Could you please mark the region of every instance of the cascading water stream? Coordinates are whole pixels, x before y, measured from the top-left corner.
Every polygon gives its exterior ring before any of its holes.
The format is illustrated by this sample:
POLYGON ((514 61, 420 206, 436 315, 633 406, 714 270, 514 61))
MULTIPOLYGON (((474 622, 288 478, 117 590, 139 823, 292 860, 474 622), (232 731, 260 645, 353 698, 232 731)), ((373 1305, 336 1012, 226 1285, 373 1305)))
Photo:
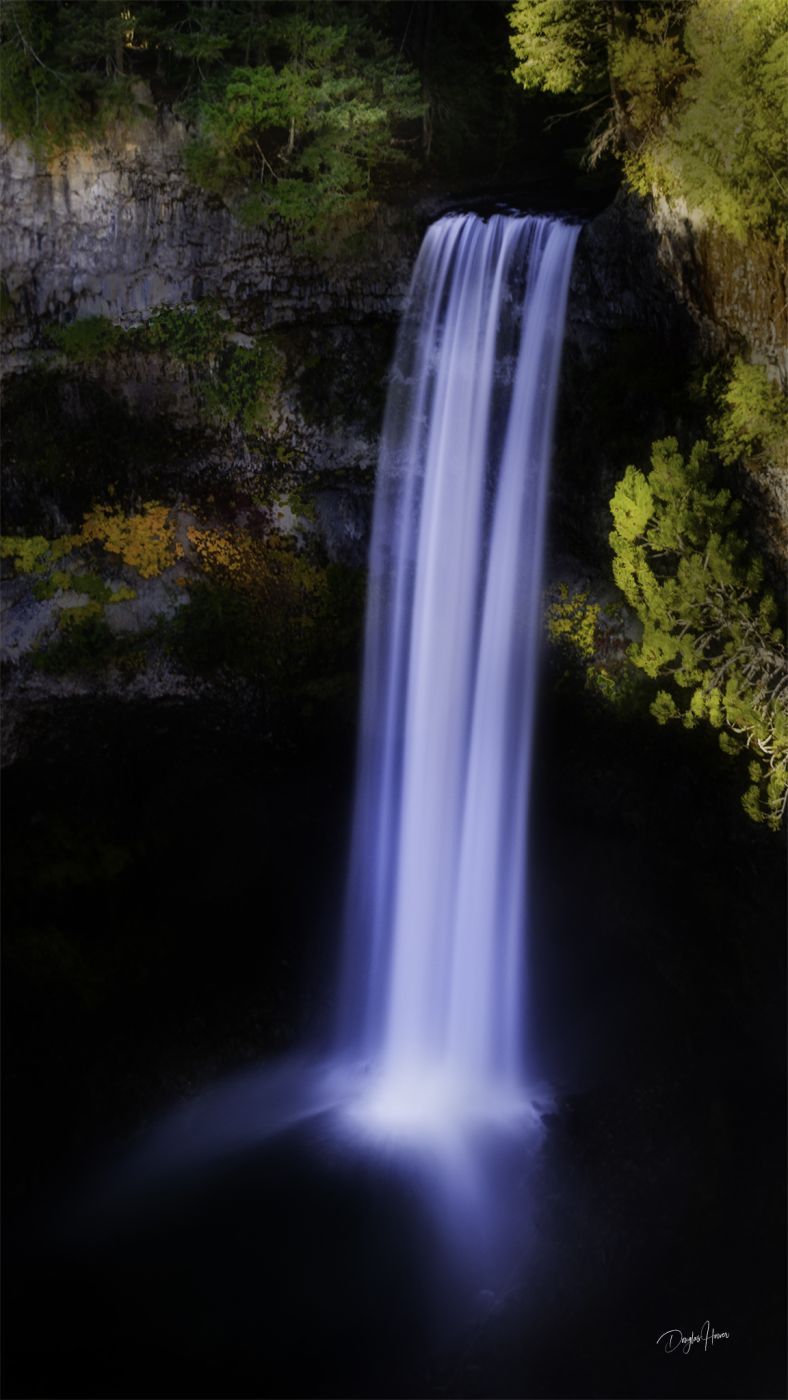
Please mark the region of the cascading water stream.
POLYGON ((368 1066, 369 1088, 361 1110, 374 1121, 415 1132, 514 1112, 522 1092, 523 941, 525 936, 527 818, 536 678, 546 497, 567 293, 578 228, 547 217, 446 216, 429 228, 417 259, 393 364, 382 439, 371 550, 359 760, 350 865, 339 1043, 344 1054, 368 1066))

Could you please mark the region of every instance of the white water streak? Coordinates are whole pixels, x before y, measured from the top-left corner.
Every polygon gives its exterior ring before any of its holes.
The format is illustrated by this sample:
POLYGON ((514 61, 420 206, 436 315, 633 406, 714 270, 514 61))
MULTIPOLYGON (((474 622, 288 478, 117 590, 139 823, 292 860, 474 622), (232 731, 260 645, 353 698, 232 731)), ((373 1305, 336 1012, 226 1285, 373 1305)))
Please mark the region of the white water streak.
POLYGON ((547 217, 447 216, 429 228, 418 258, 396 348, 384 424, 371 548, 360 746, 350 867, 340 1049, 372 1065, 377 1094, 398 1120, 410 1101, 440 1099, 453 1119, 514 1101, 522 1081, 523 950, 527 899, 526 847, 546 497, 567 292, 577 228, 547 217))

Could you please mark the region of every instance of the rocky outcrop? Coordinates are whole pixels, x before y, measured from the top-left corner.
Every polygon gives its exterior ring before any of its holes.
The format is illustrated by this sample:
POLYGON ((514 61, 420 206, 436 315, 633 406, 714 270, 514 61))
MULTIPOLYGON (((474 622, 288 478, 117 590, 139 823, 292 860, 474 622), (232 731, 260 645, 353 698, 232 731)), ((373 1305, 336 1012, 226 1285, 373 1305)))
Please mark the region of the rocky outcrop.
POLYGON ((694 336, 694 323, 689 308, 680 305, 675 288, 658 259, 658 238, 647 207, 639 200, 620 194, 606 210, 585 225, 578 241, 570 286, 566 333, 569 352, 577 351, 587 363, 595 360, 604 352, 612 337, 628 331, 646 332, 660 343, 669 340, 686 345, 694 336))
MULTIPOLYGON (((383 205, 359 252, 322 259, 297 251, 283 226, 245 227, 221 201, 196 188, 186 177, 183 161, 187 127, 167 111, 115 130, 109 140, 90 149, 72 149, 42 165, 23 141, 6 142, 0 161, 4 299, 3 328, 8 370, 24 362, 24 352, 39 342, 42 325, 100 314, 123 326, 138 324, 158 308, 215 298, 241 330, 252 333, 294 322, 329 320, 353 325, 368 318, 395 318, 402 305, 423 226, 457 202, 434 195, 418 204, 383 205)), ((604 212, 588 222, 579 241, 571 292, 568 335, 588 348, 622 326, 644 326, 665 336, 687 335, 707 354, 740 351, 788 381, 788 284, 779 251, 756 239, 744 247, 685 207, 621 194, 604 212)))
POLYGON ((750 239, 745 246, 685 206, 659 200, 654 203, 649 216, 657 238, 656 257, 681 305, 685 306, 697 327, 701 343, 709 354, 737 351, 753 362, 763 364, 788 391, 788 269, 780 249, 761 239, 750 239))
MULTIPOLYGON (((394 333, 426 215, 406 205, 385 205, 354 251, 316 258, 296 249, 282 225, 247 229, 223 204, 189 183, 183 166, 186 126, 169 113, 141 117, 91 149, 74 149, 43 165, 23 142, 7 142, 0 159, 4 371, 11 376, 41 366, 58 371, 49 390, 50 404, 69 424, 93 413, 97 390, 122 410, 122 433, 131 423, 166 425, 168 436, 180 435, 171 464, 151 463, 152 479, 180 497, 232 490, 256 499, 275 490, 280 477, 314 484, 314 514, 331 558, 363 561, 385 374, 394 333), (287 365, 266 430, 249 434, 233 423, 219 431, 204 407, 205 372, 165 354, 137 352, 125 343, 89 364, 64 363, 46 334, 50 326, 99 315, 128 330, 161 308, 193 305, 206 299, 217 305, 240 345, 273 331, 287 365)), ((13 450, 6 454, 6 497, 17 525, 27 526, 24 505, 17 521, 17 476, 13 450)), ((41 483, 45 499, 35 529, 64 524, 62 503, 49 499, 50 486, 41 483)))
POLYGON ((758 239, 742 245, 689 210, 662 200, 648 201, 622 192, 602 214, 588 223, 579 240, 571 288, 568 322, 569 340, 587 353, 593 353, 611 333, 633 328, 644 329, 662 341, 704 358, 737 353, 764 367, 788 388, 788 276, 778 249, 758 239))
POLYGON ((41 323, 101 315, 126 326, 144 320, 154 308, 215 297, 242 329, 257 330, 308 317, 329 316, 352 322, 368 316, 395 316, 401 305, 420 231, 407 206, 385 208, 365 238, 362 252, 319 261, 294 251, 283 227, 245 228, 220 201, 205 194, 186 179, 182 157, 187 135, 183 122, 163 114, 115 131, 111 142, 88 149, 72 149, 43 166, 22 141, 7 142, 0 164, 7 347, 18 357, 34 343, 41 323))

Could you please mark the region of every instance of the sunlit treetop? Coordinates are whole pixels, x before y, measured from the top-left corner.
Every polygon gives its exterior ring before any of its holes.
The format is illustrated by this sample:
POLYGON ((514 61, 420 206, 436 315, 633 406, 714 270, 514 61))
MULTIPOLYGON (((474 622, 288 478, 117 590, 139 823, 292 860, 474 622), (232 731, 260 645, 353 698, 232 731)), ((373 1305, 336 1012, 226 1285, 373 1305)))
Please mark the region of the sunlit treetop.
POLYGON ((727 754, 747 754, 750 783, 742 799, 749 816, 777 828, 788 804, 788 665, 774 599, 765 587, 763 562, 751 554, 737 528, 741 507, 721 480, 718 466, 707 442, 697 442, 687 456, 680 452, 675 437, 653 443, 650 471, 628 466, 611 499, 613 568, 615 581, 642 627, 641 640, 629 648, 630 659, 646 676, 668 682, 671 688, 657 692, 651 710, 661 724, 676 719, 691 728, 704 720, 719 732, 720 745, 727 754))
POLYGON ((591 163, 610 150, 619 154, 628 183, 643 194, 656 189, 674 198, 683 198, 740 240, 754 233, 781 240, 788 229, 788 169, 785 134, 788 117, 788 0, 595 0, 515 0, 510 17, 515 79, 526 88, 575 96, 580 110, 595 113, 586 152, 591 163))

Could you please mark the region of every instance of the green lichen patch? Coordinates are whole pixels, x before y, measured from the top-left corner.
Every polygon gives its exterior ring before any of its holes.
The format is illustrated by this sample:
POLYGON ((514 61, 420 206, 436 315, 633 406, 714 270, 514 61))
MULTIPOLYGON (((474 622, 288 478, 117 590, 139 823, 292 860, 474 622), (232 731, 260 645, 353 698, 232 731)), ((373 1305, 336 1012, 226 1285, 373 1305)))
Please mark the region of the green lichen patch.
POLYGON ((109 627, 101 604, 91 601, 84 605, 64 610, 56 636, 32 656, 32 663, 35 669, 54 676, 73 674, 97 675, 113 666, 129 672, 143 668, 146 663, 145 639, 141 634, 129 635, 118 635, 109 627))
POLYGON ((123 330, 104 316, 91 316, 77 319, 66 325, 49 327, 46 336, 67 360, 77 365, 88 365, 104 359, 118 349, 123 339, 123 330))

